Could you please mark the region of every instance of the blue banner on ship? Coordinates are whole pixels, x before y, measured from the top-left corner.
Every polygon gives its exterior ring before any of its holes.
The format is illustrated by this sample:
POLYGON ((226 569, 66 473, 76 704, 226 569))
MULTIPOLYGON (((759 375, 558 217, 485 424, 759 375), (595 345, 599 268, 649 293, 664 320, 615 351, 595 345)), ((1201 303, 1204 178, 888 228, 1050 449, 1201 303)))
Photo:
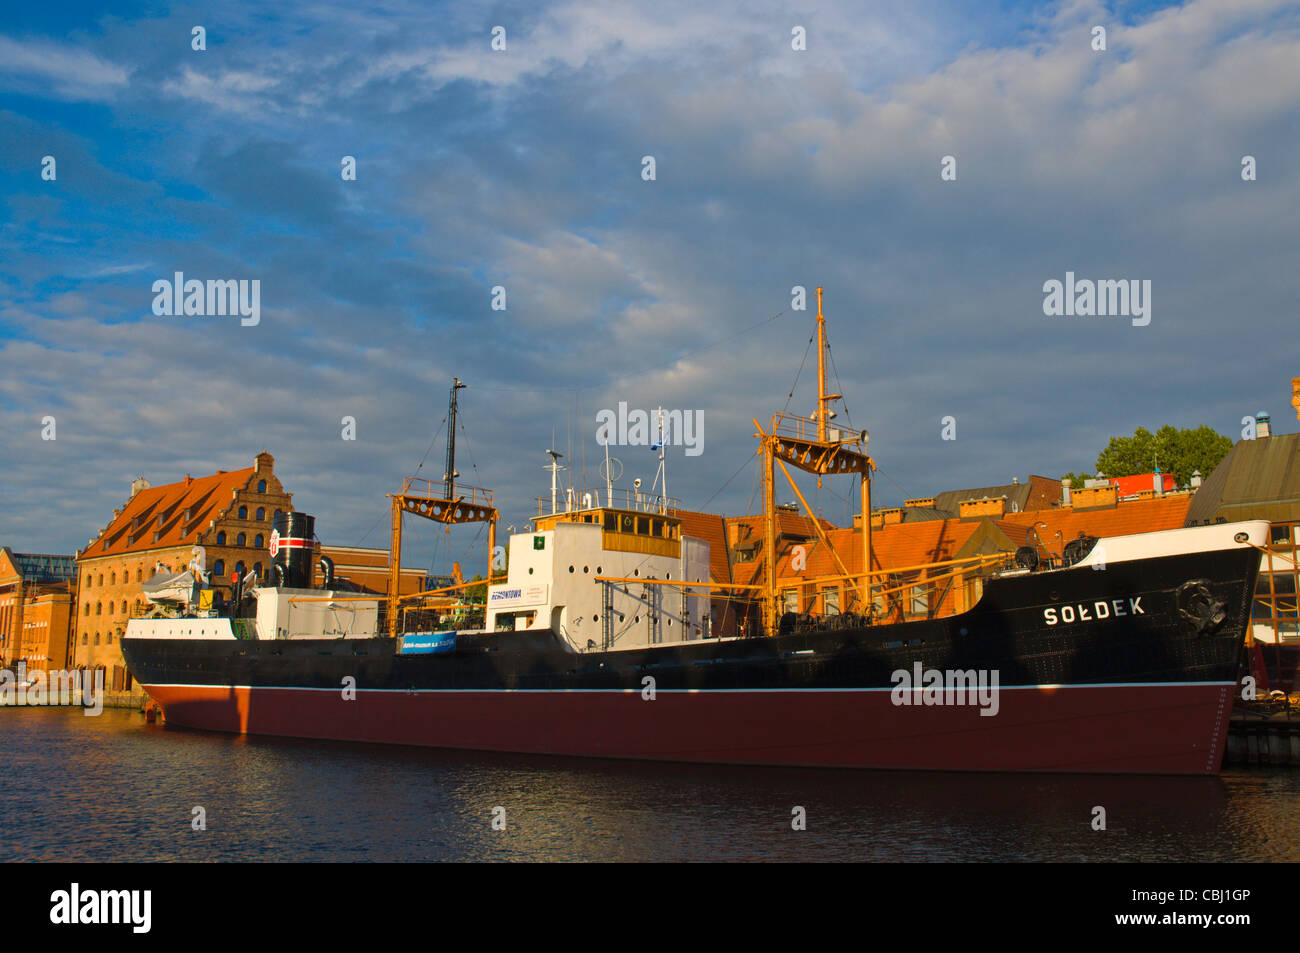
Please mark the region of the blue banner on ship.
POLYGON ((456 644, 456 630, 440 632, 412 633, 402 636, 398 654, 440 654, 454 651, 456 644))

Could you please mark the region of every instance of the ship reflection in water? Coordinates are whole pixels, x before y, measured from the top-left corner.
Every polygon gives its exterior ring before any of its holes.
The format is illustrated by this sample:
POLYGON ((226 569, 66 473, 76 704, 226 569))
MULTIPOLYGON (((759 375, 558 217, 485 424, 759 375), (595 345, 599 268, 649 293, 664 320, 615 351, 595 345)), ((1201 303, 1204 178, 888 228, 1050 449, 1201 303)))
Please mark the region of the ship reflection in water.
POLYGON ((0 808, 7 860, 140 861, 323 861, 660 860, 1171 861, 1300 860, 1300 773, 1286 769, 1256 769, 1209 777, 986 775, 746 768, 525 757, 220 735, 147 725, 137 713, 110 710, 90 719, 68 708, 0 711, 0 743, 10 767, 0 808), (792 808, 806 809, 807 830, 791 830, 792 808), (1106 809, 1106 831, 1092 830, 1093 808, 1106 809), (207 830, 191 830, 195 806, 204 808, 207 830), (506 831, 491 828, 496 807, 505 808, 506 831))

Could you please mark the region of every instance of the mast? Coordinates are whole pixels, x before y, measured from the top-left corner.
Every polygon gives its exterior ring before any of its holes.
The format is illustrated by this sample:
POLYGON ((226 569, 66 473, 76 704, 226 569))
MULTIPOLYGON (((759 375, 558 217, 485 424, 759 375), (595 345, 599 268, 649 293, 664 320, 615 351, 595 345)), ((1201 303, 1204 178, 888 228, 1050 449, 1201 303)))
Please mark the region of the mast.
POLYGON ((564 455, 553 449, 549 449, 546 451, 552 458, 551 463, 543 468, 551 471, 551 513, 556 514, 557 508, 558 471, 566 468, 558 463, 559 459, 562 459, 564 455))
POLYGON ((780 466, 818 533, 826 542, 816 513, 811 510, 787 469, 787 465, 817 475, 819 487, 823 476, 860 474, 861 538, 862 572, 857 595, 862 613, 869 613, 871 566, 870 472, 875 465, 865 451, 869 437, 865 431, 830 429, 827 422, 835 416, 829 405, 843 395, 827 393, 825 359, 827 351, 825 320, 822 310, 822 287, 817 287, 818 386, 817 406, 811 417, 783 412, 774 415, 766 432, 756 419, 757 436, 761 442, 764 521, 764 556, 765 584, 762 594, 763 623, 767 635, 776 634, 782 610, 779 599, 777 573, 776 466, 780 466))
POLYGON ((458 406, 458 390, 467 386, 455 377, 450 392, 448 417, 449 425, 446 462, 444 477, 444 497, 450 500, 453 496, 454 481, 457 475, 455 468, 455 452, 456 418, 458 406))
POLYGON ((816 290, 817 300, 818 373, 818 406, 817 410, 818 440, 824 442, 827 438, 827 428, 826 424, 829 399, 826 393, 825 360, 826 345, 825 328, 825 321, 822 311, 822 302, 823 288, 819 285, 816 290))

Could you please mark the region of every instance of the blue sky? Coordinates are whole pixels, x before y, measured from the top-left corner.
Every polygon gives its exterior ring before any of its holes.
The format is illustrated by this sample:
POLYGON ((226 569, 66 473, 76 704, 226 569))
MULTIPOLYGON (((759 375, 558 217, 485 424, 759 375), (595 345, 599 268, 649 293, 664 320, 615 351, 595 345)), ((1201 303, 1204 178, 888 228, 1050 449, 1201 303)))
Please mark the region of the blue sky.
MULTIPOLYGON (((669 451, 670 490, 687 506, 740 514, 753 505, 754 465, 753 423, 784 407, 812 329, 812 311, 791 311, 791 287, 824 285, 835 369, 851 423, 870 430, 878 502, 1091 467, 1109 437, 1143 427, 1209 425, 1236 438, 1242 416, 1268 409, 1279 432, 1295 431, 1289 380, 1297 374, 1295 253, 1300 244, 1300 8, 1287 2, 981 4, 932 2, 846 4, 395 4, 39 5, 7 11, 0 38, 0 542, 19 550, 71 552, 99 532, 137 474, 159 482, 248 465, 262 448, 328 543, 385 545, 387 493, 418 466, 443 416, 451 377, 465 380, 461 479, 496 488, 505 523, 522 524, 547 488, 544 452, 554 439, 595 485, 595 413, 627 404, 701 411, 705 452, 669 451), (261 324, 244 328, 237 317, 154 316, 152 283, 174 274, 261 281, 261 324), (1152 281, 1152 320, 1044 316, 1042 284, 1066 275, 1152 281), (957 180, 940 181, 942 156, 956 156, 957 180), (342 417, 357 419, 357 440, 340 440, 342 417), (356 181, 339 176, 342 156, 357 158, 356 181), (1244 155, 1256 157, 1258 180, 1241 180, 1244 155), (192 26, 205 26, 207 50, 191 50, 192 26), (1107 27, 1107 50, 1091 49, 1093 26, 1107 27), (806 28, 807 51, 791 50, 792 27, 806 28), (946 415, 957 418, 957 440, 939 439, 946 415), (40 439, 44 416, 56 417, 57 440, 40 439), (507 289, 506 311, 489 307, 495 285, 507 289), (507 50, 490 49, 495 25, 506 27, 507 50), (56 157, 57 179, 41 179, 43 156, 56 157), (656 157, 656 180, 641 179, 644 155, 656 157)), ((443 538, 430 527, 416 530, 406 559, 440 568, 471 551, 473 533, 443 538)), ((653 453, 623 447, 626 477, 653 478, 653 453)), ((809 359, 789 406, 811 411, 816 371, 809 359)), ((419 474, 441 476, 442 436, 419 474)), ((846 505, 824 490, 828 515, 842 520, 846 505)))

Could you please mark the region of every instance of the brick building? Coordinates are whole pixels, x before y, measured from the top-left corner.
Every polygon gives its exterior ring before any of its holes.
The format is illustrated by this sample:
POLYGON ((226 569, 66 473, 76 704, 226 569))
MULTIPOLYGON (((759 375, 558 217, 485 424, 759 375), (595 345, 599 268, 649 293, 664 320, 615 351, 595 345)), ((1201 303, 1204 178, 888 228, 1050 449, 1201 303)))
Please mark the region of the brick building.
POLYGON ((85 668, 104 668, 107 688, 114 691, 131 688, 120 650, 120 640, 130 616, 142 613, 147 606, 140 585, 157 571, 183 572, 201 547, 211 580, 223 599, 230 596, 231 572, 264 571, 270 563, 267 545, 275 513, 292 510, 292 499, 273 472, 274 457, 264 451, 256 456, 253 467, 196 478, 187 475, 183 480, 155 487, 142 478, 132 482, 130 498, 114 512, 111 522, 75 557, 78 589, 74 629, 75 665, 85 668))
POLYGON ((59 671, 71 667, 72 607, 75 597, 75 563, 72 555, 14 553, 6 546, 0 549, 0 653, 6 666, 15 671, 19 661, 25 662, 28 670, 59 671))

